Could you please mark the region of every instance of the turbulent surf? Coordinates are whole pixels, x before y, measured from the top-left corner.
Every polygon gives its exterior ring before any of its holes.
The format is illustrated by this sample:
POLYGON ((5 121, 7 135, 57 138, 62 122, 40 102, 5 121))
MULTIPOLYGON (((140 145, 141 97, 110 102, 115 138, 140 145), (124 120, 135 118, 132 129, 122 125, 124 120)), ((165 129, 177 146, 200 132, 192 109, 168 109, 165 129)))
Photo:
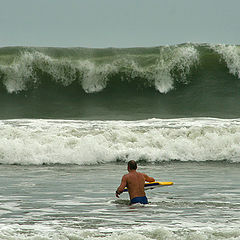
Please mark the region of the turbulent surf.
POLYGON ((36 120, 4 120, 0 121, 0 163, 5 164, 32 165, 72 164, 83 165, 96 165, 106 163, 112 163, 125 162, 132 159, 148 164, 156 164, 164 162, 179 161, 184 162, 188 161, 201 162, 215 161, 220 162, 225 161, 231 163, 239 163, 240 146, 240 120, 201 119, 178 119, 160 120, 156 119, 136 121, 96 121, 36 120))

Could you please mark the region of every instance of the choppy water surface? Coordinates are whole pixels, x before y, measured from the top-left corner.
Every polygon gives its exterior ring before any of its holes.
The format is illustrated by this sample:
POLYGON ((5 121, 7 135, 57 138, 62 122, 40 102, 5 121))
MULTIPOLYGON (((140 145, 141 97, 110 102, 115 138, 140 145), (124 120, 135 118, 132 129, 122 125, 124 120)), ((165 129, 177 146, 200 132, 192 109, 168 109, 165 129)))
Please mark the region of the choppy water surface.
POLYGON ((121 177, 126 171, 126 163, 117 163, 89 166, 63 165, 49 166, 17 166, 1 165, 0 208, 0 239, 97 239, 101 238, 114 239, 130 239, 134 238, 147 239, 189 239, 189 237, 197 239, 219 239, 219 235, 223 239, 236 239, 240 237, 239 224, 240 215, 239 164, 220 162, 190 163, 173 162, 159 164, 139 165, 139 169, 161 181, 174 181, 175 185, 146 191, 150 202, 149 206, 129 206, 128 194, 124 192, 119 200, 114 197, 115 188, 119 185, 121 177))

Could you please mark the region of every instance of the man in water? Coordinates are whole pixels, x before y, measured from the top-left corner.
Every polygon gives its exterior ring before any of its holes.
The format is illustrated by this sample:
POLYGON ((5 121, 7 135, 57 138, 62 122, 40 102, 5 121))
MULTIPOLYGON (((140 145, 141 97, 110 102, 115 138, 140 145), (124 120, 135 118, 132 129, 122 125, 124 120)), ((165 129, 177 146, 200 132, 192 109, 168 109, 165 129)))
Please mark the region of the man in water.
POLYGON ((137 163, 133 160, 132 160, 128 162, 128 168, 127 168, 129 173, 123 176, 121 182, 120 186, 117 188, 116 195, 119 199, 119 195, 123 192, 125 187, 127 187, 129 193, 131 204, 139 203, 144 204, 148 204, 148 200, 145 193, 144 189, 145 181, 149 182, 153 182, 156 180, 155 179, 143 173, 138 172, 136 171, 137 167, 137 163))

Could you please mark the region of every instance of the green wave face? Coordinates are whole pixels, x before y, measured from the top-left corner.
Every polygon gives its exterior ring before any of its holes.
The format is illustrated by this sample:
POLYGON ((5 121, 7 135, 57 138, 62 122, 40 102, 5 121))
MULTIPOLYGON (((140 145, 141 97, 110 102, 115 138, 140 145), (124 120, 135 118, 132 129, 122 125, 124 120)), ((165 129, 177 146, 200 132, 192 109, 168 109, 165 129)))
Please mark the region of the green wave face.
POLYGON ((197 116, 209 116, 226 118, 239 117, 240 113, 239 101, 240 97, 240 46, 195 44, 188 44, 143 48, 116 49, 54 48, 11 47, 0 49, 0 82, 1 118, 32 117, 67 118, 122 119, 133 119, 157 117, 163 118, 197 116))

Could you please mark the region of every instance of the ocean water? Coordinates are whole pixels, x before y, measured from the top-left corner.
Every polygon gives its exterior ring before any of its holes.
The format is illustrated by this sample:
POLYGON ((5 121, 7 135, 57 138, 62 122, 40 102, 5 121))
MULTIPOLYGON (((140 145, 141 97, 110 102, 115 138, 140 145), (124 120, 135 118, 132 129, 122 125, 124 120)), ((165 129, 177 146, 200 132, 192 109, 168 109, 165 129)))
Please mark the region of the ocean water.
POLYGON ((150 204, 146 206, 136 205, 130 206, 127 193, 123 193, 120 199, 115 199, 115 191, 120 181, 122 174, 126 174, 126 163, 115 163, 88 165, 66 165, 36 166, 2 165, 0 169, 1 176, 0 239, 85 239, 150 239, 240 239, 239 221, 240 217, 239 188, 239 164, 229 164, 225 162, 218 163, 188 162, 172 162, 168 163, 152 164, 146 163, 139 165, 139 170, 150 174, 161 181, 174 181, 175 185, 146 191, 150 204))
POLYGON ((127 240, 131 239, 150 240, 171 240, 240 239, 240 192, 239 187, 240 147, 240 47, 234 45, 188 44, 147 48, 116 49, 54 48, 14 47, 0 48, 0 224, 0 239, 14 239, 41 240, 50 239, 127 240), (138 205, 130 206, 127 193, 123 193, 118 200, 115 196, 115 191, 119 184, 123 174, 127 173, 126 164, 131 159, 137 160, 140 170, 160 181, 173 181, 175 185, 146 191, 150 204, 145 206, 138 205))

